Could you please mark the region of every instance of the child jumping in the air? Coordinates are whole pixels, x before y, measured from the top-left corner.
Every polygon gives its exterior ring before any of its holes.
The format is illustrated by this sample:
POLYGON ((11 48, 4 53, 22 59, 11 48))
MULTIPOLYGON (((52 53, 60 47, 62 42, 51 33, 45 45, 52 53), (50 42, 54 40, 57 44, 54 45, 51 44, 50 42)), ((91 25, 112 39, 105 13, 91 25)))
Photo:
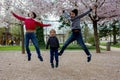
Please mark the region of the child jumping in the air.
POLYGON ((50 46, 50 59, 51 67, 54 68, 54 62, 53 61, 55 56, 56 64, 56 69, 58 67, 59 63, 58 50, 59 46, 59 42, 56 36, 56 32, 53 28, 51 31, 50 29, 50 36, 47 42, 46 49, 48 49, 49 44, 50 46))
POLYGON ((35 47, 38 57, 40 61, 43 61, 43 58, 42 58, 38 44, 38 42, 36 36, 34 32, 35 32, 36 26, 44 27, 45 26, 52 26, 49 24, 43 24, 35 20, 36 16, 37 15, 33 12, 28 13, 28 18, 26 18, 19 16, 12 12, 11 12, 13 16, 22 21, 24 21, 25 26, 26 30, 25 39, 25 44, 26 50, 28 57, 28 61, 32 60, 31 59, 31 53, 29 47, 29 42, 30 38, 35 47))
POLYGON ((84 13, 80 15, 78 15, 78 10, 76 9, 72 10, 69 15, 68 12, 64 11, 66 10, 63 11, 64 17, 70 20, 71 24, 71 29, 72 33, 71 34, 67 40, 64 44, 62 48, 59 53, 60 57, 62 55, 65 49, 69 44, 75 40, 77 40, 77 41, 82 47, 87 55, 87 62, 90 62, 91 60, 91 55, 86 46, 84 43, 81 32, 80 21, 81 18, 88 14, 94 9, 96 9, 96 6, 93 6, 93 7, 89 9, 89 10, 84 13))

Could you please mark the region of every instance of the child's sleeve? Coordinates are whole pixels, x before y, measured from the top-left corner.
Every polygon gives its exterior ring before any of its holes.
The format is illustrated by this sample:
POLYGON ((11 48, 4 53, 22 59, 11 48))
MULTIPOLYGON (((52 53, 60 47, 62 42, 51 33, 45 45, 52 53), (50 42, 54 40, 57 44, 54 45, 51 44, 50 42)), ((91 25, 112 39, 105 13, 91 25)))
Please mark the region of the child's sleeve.
POLYGON ((70 14, 65 10, 63 12, 63 17, 68 18, 66 19, 71 20, 70 14))
POLYGON ((26 19, 23 17, 19 16, 13 12, 12 11, 12 15, 18 19, 24 21, 26 19))
POLYGON ((35 21, 35 23, 37 26, 44 27, 51 26, 51 24, 44 24, 37 21, 35 21))
POLYGON ((48 39, 46 46, 46 49, 48 49, 49 44, 50 40, 48 39))
POLYGON ((60 46, 59 41, 57 37, 56 36, 58 47, 59 49, 60 46))
POLYGON ((85 16, 91 12, 92 10, 93 9, 89 9, 89 10, 80 15, 73 19, 81 18, 85 16))

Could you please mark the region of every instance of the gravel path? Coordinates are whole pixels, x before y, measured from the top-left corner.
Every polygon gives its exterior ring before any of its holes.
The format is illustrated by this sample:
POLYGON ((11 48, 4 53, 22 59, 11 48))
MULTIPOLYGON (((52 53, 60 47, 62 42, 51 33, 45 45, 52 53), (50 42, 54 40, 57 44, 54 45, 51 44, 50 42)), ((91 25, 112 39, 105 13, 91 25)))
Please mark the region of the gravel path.
POLYGON ((92 57, 92 61, 89 63, 87 63, 87 61, 85 53, 82 51, 65 51, 65 52, 60 58, 60 64, 58 68, 53 69, 50 67, 49 58, 49 51, 43 51, 41 52, 44 58, 44 62, 40 62, 38 59, 35 51, 32 52, 32 59, 29 63, 27 60, 27 58, 26 54, 21 54, 21 51, 0 51, 0 80, 120 80, 120 51, 104 51, 100 54, 95 53, 95 51, 91 51, 93 56, 92 57))

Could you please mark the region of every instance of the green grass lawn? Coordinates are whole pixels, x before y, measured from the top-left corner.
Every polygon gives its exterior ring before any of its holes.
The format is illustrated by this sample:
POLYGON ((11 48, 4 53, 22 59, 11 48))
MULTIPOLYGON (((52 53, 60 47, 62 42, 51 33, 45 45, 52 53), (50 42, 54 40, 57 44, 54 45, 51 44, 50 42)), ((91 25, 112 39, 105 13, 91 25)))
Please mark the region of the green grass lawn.
POLYGON ((113 47, 120 48, 120 43, 115 44, 117 45, 112 45, 113 47))
MULTIPOLYGON (((20 51, 21 50, 21 46, 0 46, 0 51, 5 51, 16 50, 20 51)), ((82 50, 81 46, 74 44, 70 44, 67 48, 67 50, 82 50)), ((93 50, 95 50, 95 47, 93 46, 88 46, 87 45, 88 49, 93 50)), ((34 51, 35 50, 34 46, 30 46, 30 50, 34 51)), ((42 50, 47 50, 44 48, 39 48, 42 50)), ((60 48, 61 50, 62 45, 61 43, 60 48)))
MULTIPOLYGON (((118 43, 115 45, 114 46, 111 42, 111 47, 113 47, 120 48, 120 43, 118 43)), ((99 43, 101 44, 99 45, 106 46, 107 43, 106 42, 102 42, 103 43, 99 43)))
MULTIPOLYGON (((69 50, 82 50, 82 47, 79 45, 74 44, 70 44, 67 48, 69 50)), ((91 50, 95 50, 95 46, 87 46, 87 48, 91 50)), ((61 47, 63 46, 61 45, 60 45, 61 47)))
POLYGON ((19 46, 0 46, 0 51, 11 50, 21 50, 21 47, 19 46))
MULTIPOLYGON (((12 50, 16 50, 20 51, 22 49, 21 46, 0 46, 0 51, 7 51, 12 50)), ((31 51, 32 50, 35 50, 34 46, 30 46, 31 51)))

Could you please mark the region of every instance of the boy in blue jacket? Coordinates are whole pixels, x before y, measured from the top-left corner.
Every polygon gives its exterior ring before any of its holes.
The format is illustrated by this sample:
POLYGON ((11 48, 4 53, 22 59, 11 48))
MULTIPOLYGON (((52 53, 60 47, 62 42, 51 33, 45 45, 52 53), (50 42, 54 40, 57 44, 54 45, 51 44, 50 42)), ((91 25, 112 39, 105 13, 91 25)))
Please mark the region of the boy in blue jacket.
POLYGON ((54 61, 53 63, 54 60, 54 56, 56 61, 56 66, 55 67, 57 68, 59 64, 58 50, 59 46, 59 42, 56 36, 56 32, 53 28, 51 31, 50 29, 50 36, 47 42, 46 49, 48 49, 49 44, 50 46, 50 59, 51 67, 54 68, 54 61))

